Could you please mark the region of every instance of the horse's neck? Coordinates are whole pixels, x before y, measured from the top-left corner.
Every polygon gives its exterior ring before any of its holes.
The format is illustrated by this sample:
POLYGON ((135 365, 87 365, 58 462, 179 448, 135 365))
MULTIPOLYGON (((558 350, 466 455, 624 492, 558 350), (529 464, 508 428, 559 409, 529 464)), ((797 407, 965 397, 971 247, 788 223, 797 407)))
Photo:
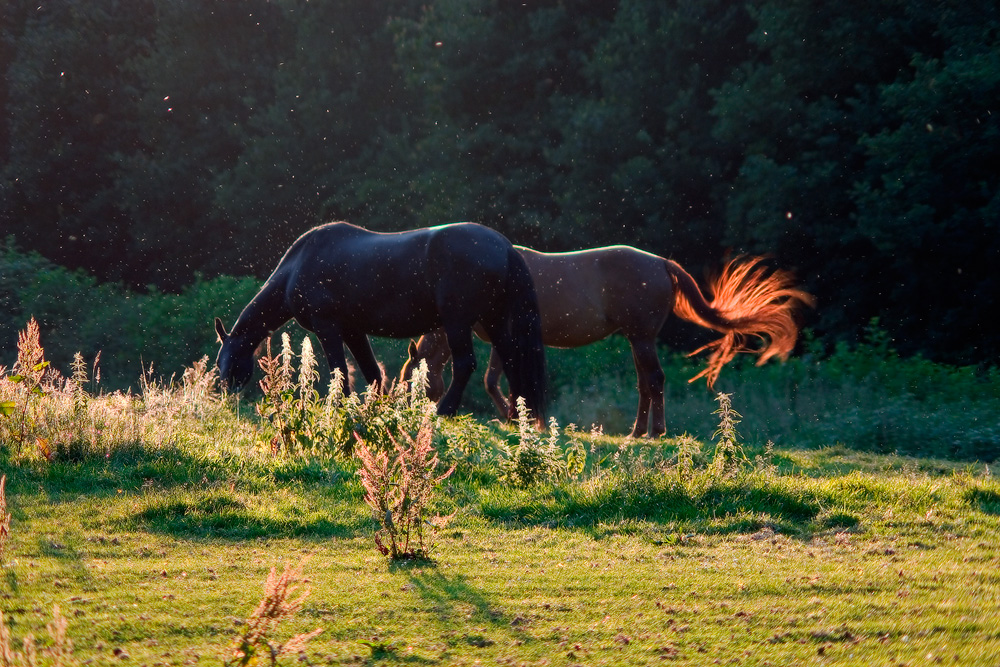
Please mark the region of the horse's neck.
POLYGON ((264 285, 258 293, 244 309, 234 325, 232 335, 240 337, 255 346, 263 339, 290 319, 291 315, 285 302, 284 285, 272 277, 264 285))

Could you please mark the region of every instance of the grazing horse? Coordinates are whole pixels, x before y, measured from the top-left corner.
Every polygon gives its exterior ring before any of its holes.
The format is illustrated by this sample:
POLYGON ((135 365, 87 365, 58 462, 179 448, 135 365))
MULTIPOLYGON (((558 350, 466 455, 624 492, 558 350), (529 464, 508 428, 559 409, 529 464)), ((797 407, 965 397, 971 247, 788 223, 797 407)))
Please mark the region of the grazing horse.
MULTIPOLYGON (((656 338, 671 311, 691 322, 724 333, 723 337, 691 353, 710 352, 707 368, 690 380, 705 377, 711 389, 722 367, 742 351, 752 351, 746 338, 757 337, 764 341, 758 365, 773 357, 787 358, 797 339, 798 328, 791 314, 800 303, 812 305, 812 296, 794 287, 791 275, 783 271, 767 272, 758 258, 731 261, 711 285, 712 301, 708 302, 691 276, 678 263, 631 247, 622 245, 562 253, 544 253, 518 246, 534 279, 542 320, 542 335, 545 345, 570 349, 595 342, 620 331, 630 343, 638 379, 638 409, 631 436, 646 435, 650 412, 652 416, 651 436, 660 436, 666 432, 663 388, 665 377, 657 355, 656 338)), ((420 358, 426 359, 430 371, 428 396, 440 395, 443 368, 450 355, 446 338, 438 331, 409 344, 409 357, 401 373, 407 378, 420 358)), ((503 360, 492 354, 485 380, 487 391, 502 412, 510 409, 498 385, 503 360)), ((477 329, 477 335, 489 342, 488 332, 477 329)))
POLYGON ((522 257, 502 234, 475 223, 461 223, 397 233, 376 233, 341 221, 316 227, 303 234, 288 249, 267 281, 239 316, 230 333, 216 317, 215 325, 221 345, 217 360, 221 380, 231 391, 239 391, 252 379, 254 350, 265 337, 292 318, 319 338, 331 369, 339 368, 343 372, 345 393, 349 391, 344 344, 350 349, 367 383, 382 386, 383 379, 367 335, 402 338, 415 337, 440 327, 455 360, 453 380, 438 404, 439 414, 454 415, 475 365, 472 337, 473 324, 479 323, 502 361, 514 395, 522 396, 535 418, 544 417, 545 370, 538 304, 530 274, 522 257))

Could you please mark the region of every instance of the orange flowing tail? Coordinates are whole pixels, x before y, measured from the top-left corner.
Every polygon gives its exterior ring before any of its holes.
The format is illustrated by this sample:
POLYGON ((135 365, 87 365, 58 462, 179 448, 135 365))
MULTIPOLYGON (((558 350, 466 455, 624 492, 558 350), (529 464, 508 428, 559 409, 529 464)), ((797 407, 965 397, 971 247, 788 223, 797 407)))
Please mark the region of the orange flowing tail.
POLYGON ((734 258, 726 265, 721 274, 710 283, 711 302, 706 300, 693 278, 676 262, 665 260, 667 268, 677 287, 674 311, 679 317, 726 335, 691 352, 689 357, 706 351, 710 352, 706 368, 688 382, 704 377, 711 390, 723 366, 741 352, 753 352, 759 355, 758 366, 775 356, 786 360, 798 338, 798 327, 792 313, 801 305, 814 306, 814 300, 811 295, 795 287, 792 275, 780 269, 769 273, 762 264, 763 257, 734 258), (756 350, 749 345, 749 338, 759 338, 764 344, 756 350))

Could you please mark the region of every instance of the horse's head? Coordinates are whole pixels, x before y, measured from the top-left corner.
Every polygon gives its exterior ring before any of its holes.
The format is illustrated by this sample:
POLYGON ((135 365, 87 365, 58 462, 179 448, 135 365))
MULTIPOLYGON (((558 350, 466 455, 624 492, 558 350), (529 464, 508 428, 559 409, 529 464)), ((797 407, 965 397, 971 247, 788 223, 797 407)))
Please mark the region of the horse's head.
MULTIPOLYGON (((408 347, 408 358, 404 363, 400 373, 400 382, 410 382, 421 360, 425 360, 428 368, 427 381, 427 397, 432 401, 438 401, 444 394, 443 366, 447 356, 442 357, 439 351, 431 343, 432 335, 426 335, 415 342, 411 340, 408 347)), ((450 354, 446 344, 445 353, 450 354)))
POLYGON ((253 372, 253 345, 247 345, 243 339, 226 332, 221 319, 215 318, 215 326, 221 346, 216 361, 221 382, 226 389, 231 392, 239 392, 250 382, 253 372))

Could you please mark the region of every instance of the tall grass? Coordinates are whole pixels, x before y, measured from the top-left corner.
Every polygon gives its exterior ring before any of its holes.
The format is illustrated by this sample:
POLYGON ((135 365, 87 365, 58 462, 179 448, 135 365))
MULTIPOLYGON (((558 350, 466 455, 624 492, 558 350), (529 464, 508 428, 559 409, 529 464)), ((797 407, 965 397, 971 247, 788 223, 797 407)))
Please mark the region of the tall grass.
POLYGON ((51 665, 59 667, 70 667, 81 664, 74 656, 74 645, 67 632, 69 622, 61 613, 58 605, 53 606, 53 619, 46 627, 51 643, 39 647, 33 635, 29 634, 23 639, 21 652, 15 648, 3 612, 0 610, 0 664, 4 667, 36 667, 40 665, 51 665))
MULTIPOLYGON (((217 454, 350 461, 358 435, 370 447, 391 452, 394 446, 387 435, 417 434, 429 405, 414 385, 342 395, 339 375, 320 393, 316 359, 307 338, 296 357, 286 333, 279 356, 268 353, 260 360, 264 373, 260 397, 250 410, 240 400, 219 395, 214 370, 205 356, 169 382, 144 373, 137 392, 100 390, 100 357, 89 363, 76 354, 69 379, 47 364, 37 327, 29 325, 19 336, 19 361, 11 371, 0 370, 0 435, 8 455, 65 462, 110 457, 136 449, 169 448, 191 442, 217 454)), ((874 329, 868 341, 852 349, 842 345, 824 358, 810 346, 802 357, 760 368, 738 363, 724 372, 718 384, 739 408, 742 444, 761 452, 766 444, 821 447, 842 446, 857 450, 993 462, 1000 454, 1000 373, 996 369, 948 368, 923 359, 899 359, 885 338, 874 329)), ((631 465, 629 449, 618 444, 605 454, 594 452, 601 430, 614 432, 614 426, 592 419, 621 403, 624 426, 631 422, 633 401, 625 343, 613 339, 584 350, 553 355, 553 376, 576 384, 558 389, 553 415, 569 425, 562 430, 554 420, 547 435, 522 425, 512 430, 498 423, 464 418, 434 421, 434 447, 442 461, 459 464, 455 475, 503 479, 521 487, 561 477, 578 477, 588 468, 631 465), (569 422, 590 424, 591 436, 569 422)), ((690 362, 678 357, 666 357, 668 429, 679 436, 667 440, 661 452, 675 451, 685 466, 718 429, 716 398, 686 384, 690 362)))
MULTIPOLYGON (((856 345, 840 344, 827 354, 816 341, 806 342, 804 353, 787 361, 758 367, 739 359, 723 370, 715 389, 733 396, 744 416, 740 427, 747 441, 760 446, 770 440, 777 446, 822 447, 841 445, 862 451, 990 462, 1000 457, 1000 369, 994 366, 958 367, 935 363, 923 358, 901 358, 877 327, 872 328, 867 339, 856 345)), ((552 350, 549 355, 554 397, 551 413, 564 423, 601 424, 608 433, 627 432, 634 418, 637 395, 632 363, 625 340, 612 338, 580 350, 552 350)), ((666 375, 665 394, 668 434, 690 434, 702 440, 709 439, 717 426, 712 414, 715 395, 685 381, 696 368, 695 362, 665 350, 661 355, 666 375)))

